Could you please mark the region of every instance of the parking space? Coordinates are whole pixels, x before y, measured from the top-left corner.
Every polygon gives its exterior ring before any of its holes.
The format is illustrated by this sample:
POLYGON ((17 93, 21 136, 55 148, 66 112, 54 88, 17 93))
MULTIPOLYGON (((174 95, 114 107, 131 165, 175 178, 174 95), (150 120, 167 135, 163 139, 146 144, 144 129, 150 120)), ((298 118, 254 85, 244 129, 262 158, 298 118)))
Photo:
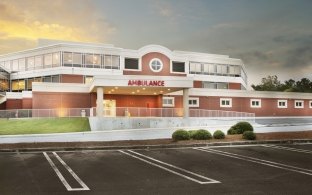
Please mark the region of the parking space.
POLYGON ((132 194, 263 194, 310 194, 312 187, 312 162, 311 145, 260 145, 256 146, 248 146, 168 149, 142 150, 89 151, 65 152, 15 153, 0 153, 0 178, 1 194, 132 194))

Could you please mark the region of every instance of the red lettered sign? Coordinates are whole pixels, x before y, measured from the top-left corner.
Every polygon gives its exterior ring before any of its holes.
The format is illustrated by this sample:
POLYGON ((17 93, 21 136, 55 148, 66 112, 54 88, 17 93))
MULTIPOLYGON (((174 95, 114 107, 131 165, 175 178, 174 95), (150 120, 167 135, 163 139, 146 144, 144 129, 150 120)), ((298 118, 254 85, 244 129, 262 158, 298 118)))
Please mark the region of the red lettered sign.
POLYGON ((129 80, 128 82, 128 86, 150 86, 161 87, 165 86, 165 82, 160 80, 129 80))

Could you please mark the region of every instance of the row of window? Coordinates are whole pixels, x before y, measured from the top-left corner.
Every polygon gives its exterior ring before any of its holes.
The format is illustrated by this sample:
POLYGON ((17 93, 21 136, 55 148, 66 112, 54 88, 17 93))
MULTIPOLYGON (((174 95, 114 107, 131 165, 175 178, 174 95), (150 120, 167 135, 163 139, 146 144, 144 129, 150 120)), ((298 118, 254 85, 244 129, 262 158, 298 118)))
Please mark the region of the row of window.
MULTIPOLYGON (((174 97, 163 97, 163 107, 173 107, 175 106, 174 97)), ((223 107, 228 108, 232 107, 232 98, 220 98, 220 107, 223 107)), ((261 108, 261 99, 250 99, 250 107, 253 108, 261 108)), ((190 97, 189 100, 189 107, 199 107, 199 98, 190 97)), ((286 100, 277 100, 277 108, 286 108, 288 107, 287 103, 289 102, 286 100)), ((294 103, 294 108, 304 108, 304 100, 295 100, 294 103)), ((309 101, 309 108, 312 108, 312 101, 309 101)))
POLYGON ((92 68, 115 69, 120 69, 120 57, 115 55, 94 54, 65 52, 54 52, 56 53, 51 53, 23 58, 8 61, 4 61, 0 62, 0 66, 2 66, 9 70, 16 71, 21 71, 47 68, 63 66, 70 67, 81 67, 92 68))
MULTIPOLYGON (((35 82, 45 82, 60 83, 62 75, 51 75, 53 76, 48 76, 32 78, 16 80, 12 80, 11 83, 11 91, 14 92, 19 92, 27 90, 32 90, 32 83, 35 82)), ((92 81, 93 77, 91 76, 84 76, 84 83, 89 83, 92 81)), ((8 82, 4 84, 7 86, 5 86, 7 90, 3 90, 5 91, 9 91, 9 82, 7 81, 8 82)), ((0 79, 0 88, 2 84, 0 79)))
MULTIPOLYGON (((232 98, 220 98, 220 107, 232 107, 232 98)), ((250 107, 253 108, 261 108, 261 99, 250 99, 250 107)), ((288 108, 288 100, 277 100, 277 108, 288 108)), ((294 108, 304 108, 304 100, 295 100, 294 103, 294 108)), ((309 101, 309 107, 312 108, 312 101, 309 101)))

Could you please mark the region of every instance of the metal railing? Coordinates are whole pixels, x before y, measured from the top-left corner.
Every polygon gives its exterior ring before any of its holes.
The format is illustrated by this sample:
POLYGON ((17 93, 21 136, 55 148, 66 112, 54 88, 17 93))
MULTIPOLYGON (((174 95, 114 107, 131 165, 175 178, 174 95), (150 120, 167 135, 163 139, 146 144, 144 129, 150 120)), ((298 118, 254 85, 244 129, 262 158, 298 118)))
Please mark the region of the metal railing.
POLYGON ((0 118, 48 118, 67 117, 89 117, 92 110, 93 109, 87 108, 61 108, 59 109, 20 109, 4 110, 0 110, 0 118))
MULTIPOLYGON (((89 117, 96 116, 96 107, 90 108, 70 108, 48 109, 20 109, 4 110, 0 110, 0 118, 45 118, 68 117, 89 117)), ((112 108, 108 108, 104 109, 103 117, 183 117, 183 108, 153 108, 131 107, 116 107, 112 108)), ((235 119, 253 121, 255 120, 255 113, 238 112, 232 111, 215 110, 195 109, 189 109, 189 117, 202 117, 218 119, 235 119)))

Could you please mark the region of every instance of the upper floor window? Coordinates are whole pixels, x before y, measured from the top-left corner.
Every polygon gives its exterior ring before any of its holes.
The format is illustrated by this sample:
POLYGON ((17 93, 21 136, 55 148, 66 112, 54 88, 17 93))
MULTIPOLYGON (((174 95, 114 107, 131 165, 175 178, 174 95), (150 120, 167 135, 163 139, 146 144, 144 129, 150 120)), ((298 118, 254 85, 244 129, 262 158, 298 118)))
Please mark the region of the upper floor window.
POLYGON ((138 70, 139 68, 139 60, 135 58, 125 58, 125 69, 134 70, 138 70))
POLYGON ((294 104, 295 108, 304 108, 304 101, 302 100, 295 100, 294 104))
POLYGON ((230 98, 220 98, 220 107, 232 107, 232 99, 230 98))
POLYGON ((172 64, 172 72, 183 73, 185 73, 185 63, 183 62, 177 62, 173 61, 172 64))
POLYGON ((163 64, 161 60, 157 58, 155 58, 151 60, 149 64, 150 68, 153 72, 160 72, 163 68, 163 64))

